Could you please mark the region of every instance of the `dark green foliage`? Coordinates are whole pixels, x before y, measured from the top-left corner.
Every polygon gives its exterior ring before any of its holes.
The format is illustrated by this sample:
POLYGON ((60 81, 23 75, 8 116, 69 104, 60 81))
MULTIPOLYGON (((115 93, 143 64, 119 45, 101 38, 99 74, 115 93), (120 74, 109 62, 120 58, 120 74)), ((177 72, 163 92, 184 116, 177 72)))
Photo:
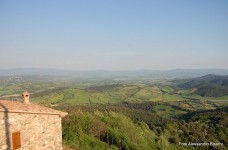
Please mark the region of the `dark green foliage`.
POLYGON ((195 78, 189 81, 178 85, 178 87, 186 89, 190 89, 197 88, 197 89, 196 93, 202 96, 214 97, 218 97, 228 95, 228 76, 211 75, 207 75, 202 77, 196 78, 195 78))
POLYGON ((215 111, 213 112, 208 112, 194 115, 189 121, 193 122, 197 122, 202 125, 203 123, 203 126, 204 130, 208 130, 208 132, 212 132, 209 134, 212 134, 215 139, 217 139, 222 142, 226 145, 228 145, 228 113, 227 113, 220 111, 215 111))
POLYGON ((227 149, 224 147, 228 146, 228 117, 227 108, 220 108, 216 110, 210 110, 198 112, 185 112, 192 114, 187 117, 179 117, 179 119, 166 118, 162 116, 159 116, 151 111, 154 107, 167 104, 163 103, 153 103, 147 102, 145 103, 138 103, 130 104, 132 103, 109 104, 99 104, 71 106, 62 106, 57 108, 59 109, 67 111, 71 114, 63 119, 63 142, 72 148, 87 149, 120 149, 125 150, 158 149, 172 150, 173 149, 201 149, 205 149, 205 147, 198 147, 186 146, 188 147, 179 146, 179 142, 220 142, 225 145, 218 148, 221 149, 227 149))
MULTIPOLYGON (((63 131, 63 143, 66 145, 70 146, 71 148, 88 149, 98 149, 96 150, 104 149, 104 150, 109 148, 110 146, 101 141, 97 138, 95 137, 98 137, 102 135, 106 132, 106 126, 99 120, 88 114, 83 114, 78 115, 70 115, 64 118, 63 121, 62 125, 63 131)), ((112 148, 115 149, 115 147, 112 148)))
POLYGON ((217 149, 225 149, 228 145, 228 118, 228 110, 227 105, 226 96, 215 99, 214 96, 221 96, 226 93, 227 85, 227 76, 216 76, 211 75, 191 80, 182 86, 173 88, 173 84, 164 84, 168 81, 162 81, 155 85, 153 80, 135 81, 98 81, 77 81, 69 80, 68 82, 62 81, 54 82, 42 81, 38 80, 34 81, 26 80, 18 87, 18 81, 8 82, 1 82, 1 91, 0 95, 10 94, 14 91, 18 91, 22 88, 31 90, 32 94, 32 101, 57 109, 69 112, 68 116, 64 117, 62 121, 63 143, 69 147, 84 150, 105 150, 110 149, 141 150, 159 150, 204 149, 209 149, 204 147, 179 146, 179 142, 220 142, 225 145, 217 149), (188 89, 186 90, 180 89, 180 87, 188 89), (209 97, 214 100, 208 101, 209 97))
POLYGON ((148 111, 152 111, 150 110, 154 109, 152 108, 158 104, 155 102, 147 102, 141 103, 143 102, 139 103, 134 103, 128 102, 124 102, 122 103, 118 103, 114 105, 127 108, 134 109, 138 109, 148 111))
POLYGON ((228 88, 223 88, 219 86, 207 85, 203 85, 205 86, 202 86, 197 89, 197 93, 202 96, 213 97, 218 97, 223 96, 228 94, 228 88))

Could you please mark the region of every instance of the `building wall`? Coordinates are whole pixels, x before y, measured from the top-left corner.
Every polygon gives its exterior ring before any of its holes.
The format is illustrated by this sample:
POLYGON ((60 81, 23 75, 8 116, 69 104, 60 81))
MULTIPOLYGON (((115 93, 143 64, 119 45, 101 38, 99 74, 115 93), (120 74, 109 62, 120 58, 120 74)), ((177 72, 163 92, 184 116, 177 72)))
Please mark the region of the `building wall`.
POLYGON ((61 121, 61 117, 57 115, 36 114, 14 113, 8 113, 0 112, 0 150, 9 149, 9 147, 13 148, 11 137, 11 133, 19 131, 21 135, 21 148, 18 150, 62 150, 62 140, 61 121), (10 146, 7 146, 7 142, 9 143, 10 140, 10 146), (6 138, 6 134, 7 136, 9 138, 6 138))

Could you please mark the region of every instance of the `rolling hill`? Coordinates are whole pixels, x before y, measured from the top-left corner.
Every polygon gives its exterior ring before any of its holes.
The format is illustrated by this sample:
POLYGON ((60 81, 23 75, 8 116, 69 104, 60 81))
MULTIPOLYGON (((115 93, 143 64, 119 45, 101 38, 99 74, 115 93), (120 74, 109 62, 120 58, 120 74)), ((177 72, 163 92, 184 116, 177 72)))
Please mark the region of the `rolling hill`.
POLYGON ((195 92, 200 95, 203 96, 216 97, 228 95, 228 75, 223 75, 225 76, 219 75, 214 75, 211 74, 196 78, 195 78, 187 82, 183 83, 177 86, 184 89, 196 89, 195 92))

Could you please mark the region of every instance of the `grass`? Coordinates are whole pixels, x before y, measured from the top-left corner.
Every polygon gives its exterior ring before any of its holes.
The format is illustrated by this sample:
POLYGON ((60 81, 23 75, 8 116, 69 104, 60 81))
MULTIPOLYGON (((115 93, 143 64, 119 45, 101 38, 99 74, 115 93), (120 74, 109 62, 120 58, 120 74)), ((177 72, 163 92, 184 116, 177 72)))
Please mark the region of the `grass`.
POLYGON ((182 110, 181 110, 171 107, 173 106, 166 105, 160 104, 162 105, 158 105, 153 108, 153 111, 158 115, 166 117, 172 117, 177 116, 181 114, 185 114, 187 112, 182 110))
POLYGON ((174 87, 168 86, 164 86, 160 88, 162 89, 161 90, 165 93, 172 93, 176 91, 172 88, 174 87))
MULTIPOLYGON (((128 101, 134 102, 143 101, 161 101, 159 100, 168 101, 177 101, 189 99, 202 100, 228 100, 228 96, 218 97, 219 98, 209 97, 203 97, 195 94, 191 94, 189 90, 182 90, 181 89, 180 94, 174 93, 163 93, 158 87, 142 85, 138 86, 139 85, 122 85, 118 86, 115 86, 107 88, 103 87, 101 88, 97 88, 100 90, 89 90, 81 88, 82 89, 76 88, 68 88, 61 91, 47 93, 47 94, 41 97, 36 97, 32 98, 32 101, 39 103, 41 102, 44 103, 56 104, 60 103, 60 104, 64 103, 69 104, 79 104, 100 103, 114 103, 128 101)), ((170 90, 172 90, 168 87, 164 87, 166 88, 170 90)))
POLYGON ((104 89, 99 91, 94 90, 92 91, 84 89, 70 88, 64 90, 59 92, 52 92, 47 94, 42 97, 35 97, 31 100, 37 103, 43 102, 41 103, 49 103, 54 104, 58 103, 75 104, 79 104, 100 103, 113 103, 127 101, 146 101, 161 100, 162 98, 162 94, 158 87, 146 87, 148 86, 141 87, 134 85, 124 85, 122 86, 115 87, 111 89, 104 89))
MULTIPOLYGON (((100 103, 111 103, 131 101, 131 102, 150 101, 173 101, 189 99, 208 100, 228 100, 228 95, 220 97, 203 97, 196 94, 192 94, 191 90, 178 90, 171 85, 163 80, 156 81, 149 79, 141 81, 133 80, 129 82, 125 81, 103 80, 72 80, 64 78, 57 80, 42 78, 24 78, 19 80, 17 79, 8 79, 0 80, 0 97, 6 95, 21 94, 25 89, 32 93, 35 93, 35 95, 31 95, 31 100, 38 103, 61 104, 65 103, 70 104, 77 104, 100 103), (165 82, 161 84, 159 83, 164 81, 165 82), (54 90, 56 89, 62 89, 60 90, 54 90)), ((15 99, 15 97, 8 97, 8 99, 15 99)), ((20 97, 17 98, 20 99, 20 97)))
POLYGON ((134 97, 137 101, 138 99, 143 101, 147 101, 160 100, 162 99, 162 93, 158 87, 144 87, 140 89, 134 96, 134 97))
POLYGON ((179 100, 183 100, 185 99, 181 96, 177 94, 163 94, 162 97, 163 100, 166 101, 171 101, 176 100, 174 101, 179 100))
POLYGON ((192 95, 192 91, 190 90, 179 90, 179 93, 182 95, 189 96, 187 95, 192 95))
POLYGON ((228 100, 228 95, 219 97, 206 97, 195 94, 191 94, 193 95, 182 95, 183 98, 191 99, 206 100, 228 100))
POLYGON ((123 100, 123 101, 132 97, 139 91, 140 87, 133 85, 125 85, 127 86, 122 86, 117 88, 114 90, 109 90, 108 92, 111 97, 113 97, 123 100))

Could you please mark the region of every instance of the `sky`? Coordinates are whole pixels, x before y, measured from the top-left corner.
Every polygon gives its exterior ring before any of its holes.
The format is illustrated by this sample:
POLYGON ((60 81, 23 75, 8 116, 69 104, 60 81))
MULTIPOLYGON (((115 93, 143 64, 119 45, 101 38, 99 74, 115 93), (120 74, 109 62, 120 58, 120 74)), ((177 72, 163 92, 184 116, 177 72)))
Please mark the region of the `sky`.
POLYGON ((119 0, 19 0, 0 0, 0 69, 27 68, 49 68, 73 70, 134 70, 145 69, 149 70, 186 69, 228 69, 228 0, 119 0))

